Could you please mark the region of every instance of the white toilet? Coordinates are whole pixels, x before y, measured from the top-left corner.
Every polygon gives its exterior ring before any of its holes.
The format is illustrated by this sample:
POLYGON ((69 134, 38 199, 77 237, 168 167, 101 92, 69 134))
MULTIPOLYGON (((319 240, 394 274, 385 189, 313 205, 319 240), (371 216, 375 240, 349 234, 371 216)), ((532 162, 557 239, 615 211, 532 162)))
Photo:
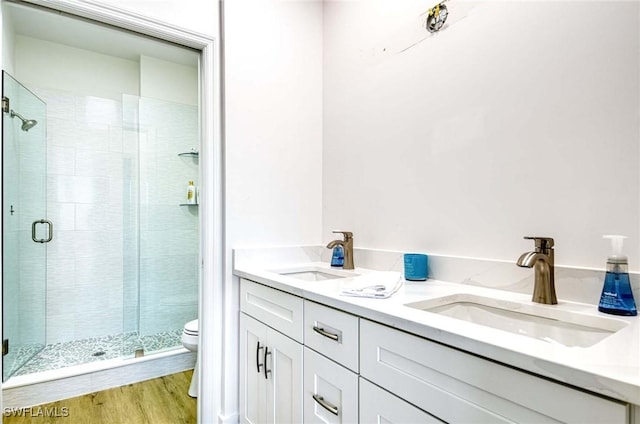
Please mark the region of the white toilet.
MULTIPOLYGON (((194 352, 198 352, 198 346, 199 330, 198 319, 187 322, 184 327, 181 339, 183 346, 190 351, 194 352)), ((191 382, 188 392, 189 396, 196 398, 198 395, 198 361, 196 360, 191 382)))

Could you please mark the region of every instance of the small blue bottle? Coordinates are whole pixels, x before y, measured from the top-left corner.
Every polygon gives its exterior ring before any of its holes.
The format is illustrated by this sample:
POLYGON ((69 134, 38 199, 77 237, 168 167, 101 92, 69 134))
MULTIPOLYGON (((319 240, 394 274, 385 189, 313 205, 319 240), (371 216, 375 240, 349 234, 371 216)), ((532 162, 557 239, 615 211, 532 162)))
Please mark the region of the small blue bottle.
POLYGON ((342 246, 338 245, 333 248, 332 254, 331 265, 333 267, 343 267, 344 263, 344 250, 342 246))
POLYGON ((606 274, 603 288, 598 308, 599 311, 610 314, 628 316, 637 316, 637 311, 636 306, 631 288, 628 272, 628 264, 627 257, 621 254, 623 242, 626 236, 608 235, 603 238, 611 239, 613 254, 607 258, 606 274))

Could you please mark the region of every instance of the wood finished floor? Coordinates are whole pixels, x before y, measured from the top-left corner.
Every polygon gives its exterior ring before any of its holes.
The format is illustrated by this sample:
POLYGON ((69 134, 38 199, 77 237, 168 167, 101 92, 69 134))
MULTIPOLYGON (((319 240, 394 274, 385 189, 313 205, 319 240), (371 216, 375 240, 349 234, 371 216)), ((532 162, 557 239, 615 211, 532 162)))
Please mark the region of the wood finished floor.
POLYGON ((45 424, 50 423, 65 424, 165 424, 196 423, 196 399, 189 397, 187 393, 193 371, 184 372, 94 393, 31 408, 31 416, 6 416, 6 410, 1 423, 8 424, 45 424))

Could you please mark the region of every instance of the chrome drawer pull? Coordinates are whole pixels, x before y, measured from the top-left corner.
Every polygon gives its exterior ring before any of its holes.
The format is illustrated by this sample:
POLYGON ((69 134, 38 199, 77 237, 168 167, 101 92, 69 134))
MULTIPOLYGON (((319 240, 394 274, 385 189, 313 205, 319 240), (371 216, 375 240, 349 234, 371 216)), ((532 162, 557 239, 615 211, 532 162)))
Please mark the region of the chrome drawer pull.
POLYGON ((333 405, 328 402, 321 396, 314 394, 312 397, 317 403, 331 413, 337 416, 338 416, 338 407, 333 405))
POLYGON ((328 332, 322 328, 314 325, 313 330, 318 333, 325 337, 329 338, 335 341, 339 341, 339 335, 328 332))
POLYGON ((267 357, 273 353, 269 351, 267 346, 265 344, 264 349, 264 358, 263 362, 264 368, 263 367, 264 375, 265 379, 268 379, 268 374, 271 373, 271 370, 267 369, 267 357))
POLYGON ((261 367, 264 365, 260 363, 260 351, 265 347, 261 346, 259 340, 257 343, 256 354, 256 358, 257 372, 260 373, 261 371, 261 367))

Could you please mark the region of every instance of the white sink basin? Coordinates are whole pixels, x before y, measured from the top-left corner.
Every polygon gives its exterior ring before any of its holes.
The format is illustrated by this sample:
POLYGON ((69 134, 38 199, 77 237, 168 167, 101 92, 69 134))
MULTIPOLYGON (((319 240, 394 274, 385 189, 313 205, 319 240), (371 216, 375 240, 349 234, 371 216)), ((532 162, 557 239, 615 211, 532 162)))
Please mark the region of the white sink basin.
POLYGON ((302 267, 299 267, 275 270, 270 271, 277 274, 305 281, 320 281, 337 279, 355 277, 359 275, 353 272, 337 269, 330 269, 313 266, 306 266, 302 267))
POLYGON ((620 330, 629 323, 621 319, 582 314, 565 310, 552 306, 505 301, 469 294, 457 294, 439 298, 406 304, 405 306, 512 333, 566 346, 589 347, 620 330))

